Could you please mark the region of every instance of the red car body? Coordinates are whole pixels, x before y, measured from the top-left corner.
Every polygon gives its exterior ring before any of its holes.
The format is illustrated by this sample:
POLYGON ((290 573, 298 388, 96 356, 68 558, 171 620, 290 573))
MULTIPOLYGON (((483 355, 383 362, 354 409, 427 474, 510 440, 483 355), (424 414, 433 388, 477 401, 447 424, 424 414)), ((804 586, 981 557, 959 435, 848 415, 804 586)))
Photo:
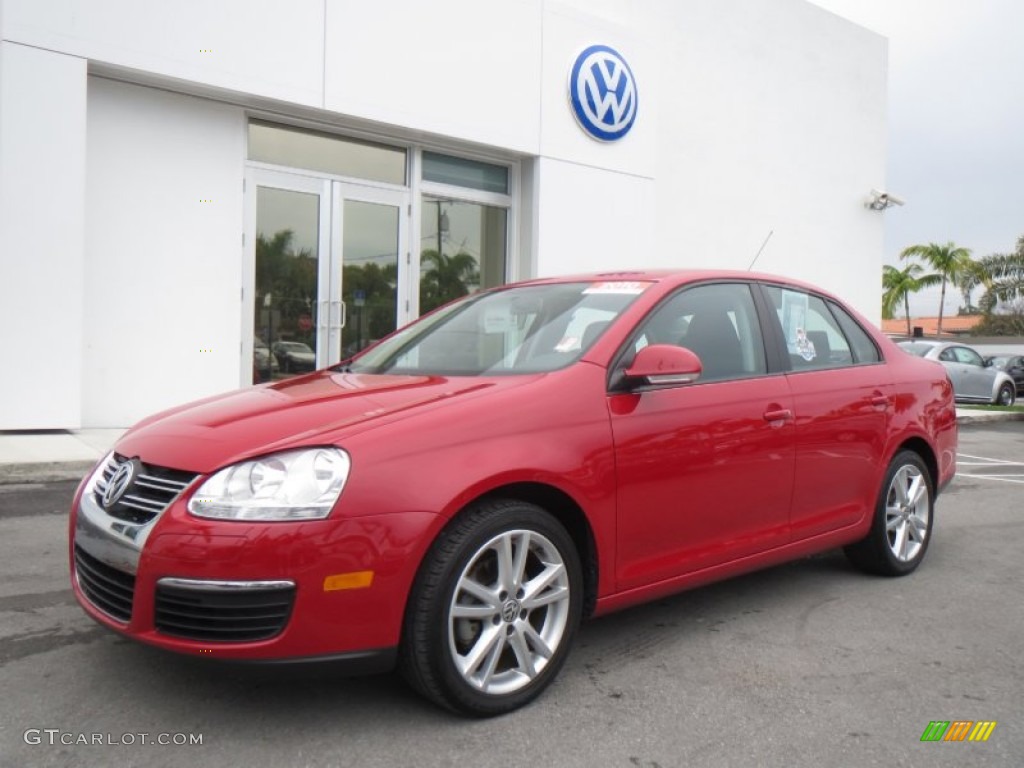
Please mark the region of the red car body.
POLYGON ((834 298, 809 286, 768 276, 707 271, 579 277, 532 283, 630 279, 644 288, 572 365, 546 372, 488 376, 362 374, 331 369, 210 398, 153 416, 131 429, 115 446, 116 455, 196 475, 134 542, 127 543, 82 512, 87 479, 77 491, 70 517, 72 584, 81 607, 96 621, 134 639, 182 653, 253 661, 347 656, 374 670, 394 663, 415 581, 429 549, 447 525, 474 501, 486 497, 525 499, 557 515, 580 551, 586 587, 584 613, 598 615, 701 584, 864 539, 868 535, 885 472, 892 458, 909 447, 921 456, 937 494, 954 476, 957 433, 951 386, 939 365, 905 354, 854 312, 850 312, 880 352, 878 362, 808 371, 770 370, 765 375, 650 390, 609 391, 610 367, 634 329, 672 294, 692 285, 731 280, 804 290, 831 302, 834 298), (206 477, 238 461, 302 446, 341 446, 351 458, 352 471, 334 507, 325 519, 284 522, 203 519, 189 512, 188 503, 206 477), (294 599, 279 631, 265 639, 211 641, 162 632, 155 620, 157 581, 164 578, 217 582, 244 580, 294 582, 294 599), (84 592, 76 572, 76 551, 104 577, 134 576, 130 609, 116 618, 84 592))

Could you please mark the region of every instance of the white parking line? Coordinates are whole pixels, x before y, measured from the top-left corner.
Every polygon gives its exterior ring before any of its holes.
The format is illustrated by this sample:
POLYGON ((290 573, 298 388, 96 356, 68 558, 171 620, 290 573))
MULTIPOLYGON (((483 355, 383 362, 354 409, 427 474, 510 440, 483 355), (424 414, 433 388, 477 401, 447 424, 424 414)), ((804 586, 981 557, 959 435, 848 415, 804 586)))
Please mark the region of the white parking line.
POLYGON ((976 456, 965 454, 958 454, 958 463, 984 465, 1000 464, 1016 466, 1024 466, 1024 462, 1011 461, 986 457, 976 456), (972 459, 979 460, 976 462, 961 462, 960 459, 972 459))
POLYGON ((989 479, 1016 484, 1020 484, 1024 485, 1024 474, 1017 476, 1018 479, 997 476, 983 475, 978 475, 963 473, 957 473, 957 477, 971 478, 976 479, 989 479))
POLYGON ((989 468, 1000 470, 1006 470, 1019 467, 1021 471, 1011 473, 999 472, 979 474, 958 471, 957 476, 978 479, 988 479, 1017 484, 1024 484, 1024 462, 1013 461, 963 454, 958 454, 958 467, 972 467, 980 469, 989 468))

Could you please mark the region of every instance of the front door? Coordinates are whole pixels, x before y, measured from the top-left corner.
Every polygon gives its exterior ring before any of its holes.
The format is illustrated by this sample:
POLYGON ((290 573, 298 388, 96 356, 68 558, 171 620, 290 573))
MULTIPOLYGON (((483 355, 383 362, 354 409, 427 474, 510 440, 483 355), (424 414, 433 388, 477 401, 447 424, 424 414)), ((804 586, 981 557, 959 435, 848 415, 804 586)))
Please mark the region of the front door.
POLYGON ((789 539, 789 515, 793 482, 795 443, 791 394, 785 377, 767 375, 765 349, 750 288, 742 282, 689 287, 670 299, 648 318, 634 339, 635 351, 651 343, 684 346, 699 356, 704 370, 696 383, 672 389, 610 395, 609 404, 618 479, 618 588, 631 589, 725 563, 785 544, 789 539))
POLYGON ((354 184, 312 176, 252 168, 246 183, 250 192, 248 238, 251 269, 250 288, 245 293, 247 334, 242 347, 242 381, 262 382, 280 379, 338 363, 411 319, 409 308, 410 274, 407 268, 408 192, 354 184))

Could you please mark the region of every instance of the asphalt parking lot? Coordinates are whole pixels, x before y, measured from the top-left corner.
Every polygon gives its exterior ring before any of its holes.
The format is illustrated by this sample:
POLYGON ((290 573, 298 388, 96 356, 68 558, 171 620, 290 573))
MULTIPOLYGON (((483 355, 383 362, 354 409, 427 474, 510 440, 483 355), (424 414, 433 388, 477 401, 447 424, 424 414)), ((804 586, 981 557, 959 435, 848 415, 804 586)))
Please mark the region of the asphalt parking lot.
POLYGON ((425 704, 394 677, 346 679, 327 667, 273 669, 229 666, 172 656, 130 643, 93 624, 77 607, 66 585, 66 508, 74 482, 17 482, 0 488, 0 766, 467 766, 512 764, 564 766, 1020 766, 1024 760, 1024 556, 1024 422, 970 425, 961 430, 960 474, 938 503, 935 533, 927 559, 915 575, 896 580, 863 576, 849 567, 840 552, 830 553, 694 591, 585 624, 567 667, 547 694, 525 710, 491 721, 461 720, 425 704), (987 742, 921 742, 930 721, 996 721, 987 742))

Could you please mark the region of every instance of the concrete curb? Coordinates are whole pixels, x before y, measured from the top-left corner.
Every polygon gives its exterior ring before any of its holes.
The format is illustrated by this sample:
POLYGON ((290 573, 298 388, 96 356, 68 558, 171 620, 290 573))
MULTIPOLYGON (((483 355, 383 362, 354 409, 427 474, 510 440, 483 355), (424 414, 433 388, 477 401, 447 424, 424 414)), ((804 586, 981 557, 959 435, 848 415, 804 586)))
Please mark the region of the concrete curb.
POLYGON ((0 464, 0 485, 35 484, 73 480, 77 481, 82 479, 96 463, 89 461, 71 461, 65 462, 22 463, 0 464))
POLYGON ((1018 412, 992 412, 958 409, 957 414, 957 422, 961 425, 1007 421, 1024 421, 1024 413, 1018 412))

